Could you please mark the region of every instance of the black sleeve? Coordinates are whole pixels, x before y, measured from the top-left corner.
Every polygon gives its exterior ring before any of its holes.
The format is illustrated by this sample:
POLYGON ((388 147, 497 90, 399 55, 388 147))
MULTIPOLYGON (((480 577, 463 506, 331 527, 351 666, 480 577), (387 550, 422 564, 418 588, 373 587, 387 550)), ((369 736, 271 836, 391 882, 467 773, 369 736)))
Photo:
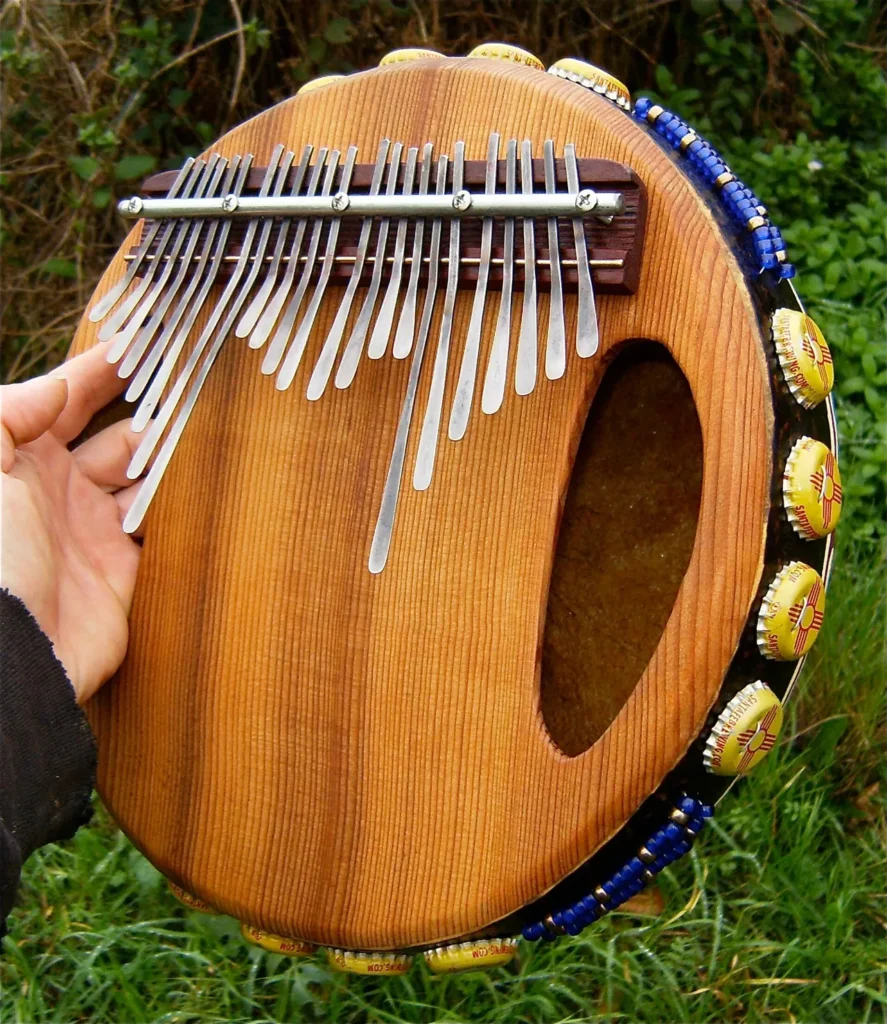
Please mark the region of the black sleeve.
POLYGON ((96 759, 95 743, 83 712, 76 703, 74 691, 50 643, 23 603, 5 590, 0 590, 0 772, 0 934, 5 933, 5 922, 14 900, 23 861, 41 844, 70 837, 91 816, 90 797, 94 782, 96 759))

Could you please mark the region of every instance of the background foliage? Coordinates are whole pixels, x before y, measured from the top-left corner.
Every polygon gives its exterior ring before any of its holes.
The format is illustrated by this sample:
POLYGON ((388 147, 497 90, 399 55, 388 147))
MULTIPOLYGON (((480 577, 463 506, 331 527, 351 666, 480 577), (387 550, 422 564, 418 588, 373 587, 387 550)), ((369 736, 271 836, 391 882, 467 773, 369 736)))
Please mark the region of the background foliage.
POLYGON ((879 0, 319 0, 98 0, 27 2, 5 4, 0 25, 3 78, 2 173, 3 379, 20 379, 59 360, 96 281, 123 236, 113 203, 156 167, 176 166, 231 126, 290 94, 312 76, 370 67, 396 46, 420 45, 459 55, 485 39, 514 40, 549 63, 564 55, 582 55, 678 112, 726 153, 733 168, 765 201, 788 241, 801 295, 825 331, 835 356, 847 511, 840 531, 842 552, 826 623, 780 752, 728 802, 699 859, 677 866, 663 884, 666 913, 650 922, 618 914, 579 939, 528 953, 517 971, 439 981, 418 967, 406 981, 331 978, 319 963, 301 967, 239 946, 225 920, 212 922, 175 908, 154 871, 107 822, 31 860, 23 906, 6 941, 4 1018, 23 1020, 655 1020, 887 1020, 887 913, 883 869, 887 844, 883 554, 887 483, 887 15, 879 0))

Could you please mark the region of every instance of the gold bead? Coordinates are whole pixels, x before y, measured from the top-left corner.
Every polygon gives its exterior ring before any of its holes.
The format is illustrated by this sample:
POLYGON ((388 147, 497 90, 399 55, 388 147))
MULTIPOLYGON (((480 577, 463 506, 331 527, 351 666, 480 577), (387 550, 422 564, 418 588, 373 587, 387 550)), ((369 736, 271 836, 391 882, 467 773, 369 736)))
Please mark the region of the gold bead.
POLYGON ((759 216, 753 216, 747 221, 747 225, 748 230, 754 230, 765 225, 765 221, 763 217, 759 216))
POLYGON ((715 181, 715 185, 719 188, 723 188, 728 183, 735 180, 735 175, 728 171, 726 171, 718 176, 715 181))
POLYGON ((653 124, 663 112, 664 114, 664 108, 658 105, 651 106, 646 115, 647 122, 653 124))
POLYGON ((695 141, 697 141, 698 137, 695 133, 691 131, 681 138, 680 145, 681 150, 684 151, 695 141))

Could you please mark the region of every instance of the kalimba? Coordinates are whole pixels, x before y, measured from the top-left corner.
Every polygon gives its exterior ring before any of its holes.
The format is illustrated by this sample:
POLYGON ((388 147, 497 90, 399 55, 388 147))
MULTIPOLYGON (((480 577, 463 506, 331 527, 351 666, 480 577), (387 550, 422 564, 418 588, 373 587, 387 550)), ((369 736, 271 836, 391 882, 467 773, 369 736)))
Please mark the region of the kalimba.
POLYGON ((720 795, 773 747, 800 666, 821 625, 834 528, 841 509, 828 347, 796 295, 784 243, 762 203, 690 126, 591 65, 568 58, 547 70, 522 49, 491 43, 458 60, 427 51, 396 51, 371 72, 325 78, 227 134, 202 157, 151 178, 119 211, 137 222, 103 278, 75 339, 75 352, 109 338, 142 438, 128 475, 145 480, 124 526, 145 531, 127 662, 88 708, 100 745, 100 790, 113 815, 189 906, 236 915, 247 937, 270 950, 301 956, 324 944, 334 967, 366 974, 401 974, 418 950, 436 972, 509 962, 520 934, 529 941, 575 933, 626 902, 691 847, 720 795))

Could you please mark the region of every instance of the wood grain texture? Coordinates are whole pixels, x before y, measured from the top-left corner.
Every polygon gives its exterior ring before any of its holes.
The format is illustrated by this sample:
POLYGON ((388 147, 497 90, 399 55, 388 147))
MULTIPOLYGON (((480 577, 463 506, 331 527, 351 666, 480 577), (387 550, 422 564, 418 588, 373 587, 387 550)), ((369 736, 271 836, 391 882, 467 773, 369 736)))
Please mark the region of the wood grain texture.
MULTIPOLYGON (((375 149, 381 135, 447 151, 461 138, 471 159, 483 158, 489 133, 576 144, 578 155, 617 160, 632 167, 649 189, 647 240, 637 296, 604 296, 599 303, 602 351, 586 362, 569 353, 567 375, 521 398, 510 392, 497 415, 474 412, 464 441, 441 440, 432 488, 402 493, 388 568, 379 576, 367 573, 367 557, 410 361, 364 361, 352 386, 309 404, 302 395, 342 289, 329 291, 294 388, 283 395, 258 371, 262 356, 233 337, 225 344, 149 514, 127 661, 88 709, 100 743, 100 793, 124 829, 167 876, 226 912, 276 932, 353 948, 390 948, 437 942, 476 931, 542 894, 613 835, 686 750, 702 725, 743 627, 761 570, 771 465, 772 412, 762 338, 740 271, 707 208, 667 155, 618 109, 571 83, 517 66, 467 58, 404 64, 358 75, 284 103, 232 131, 215 147, 224 154, 251 151, 264 164, 275 142, 375 149), (648 338, 666 345, 692 386, 703 438, 704 462, 699 524, 688 570, 658 647, 611 727, 583 754, 569 759, 550 742, 540 714, 539 667, 552 555, 578 437, 609 352, 628 338, 648 338)), ((469 291, 459 297, 445 409, 451 401, 472 299, 469 291)), ((94 345, 97 329, 83 320, 73 350, 94 345)), ((119 253, 96 292, 105 292, 123 272, 119 253)), ((481 359, 485 367, 494 318, 488 315, 481 359)), ((424 412, 429 376, 423 375, 416 415, 424 412)), ((575 323, 575 298, 567 297, 567 328, 575 323)), ((540 297, 539 324, 547 321, 547 296, 540 297)))

